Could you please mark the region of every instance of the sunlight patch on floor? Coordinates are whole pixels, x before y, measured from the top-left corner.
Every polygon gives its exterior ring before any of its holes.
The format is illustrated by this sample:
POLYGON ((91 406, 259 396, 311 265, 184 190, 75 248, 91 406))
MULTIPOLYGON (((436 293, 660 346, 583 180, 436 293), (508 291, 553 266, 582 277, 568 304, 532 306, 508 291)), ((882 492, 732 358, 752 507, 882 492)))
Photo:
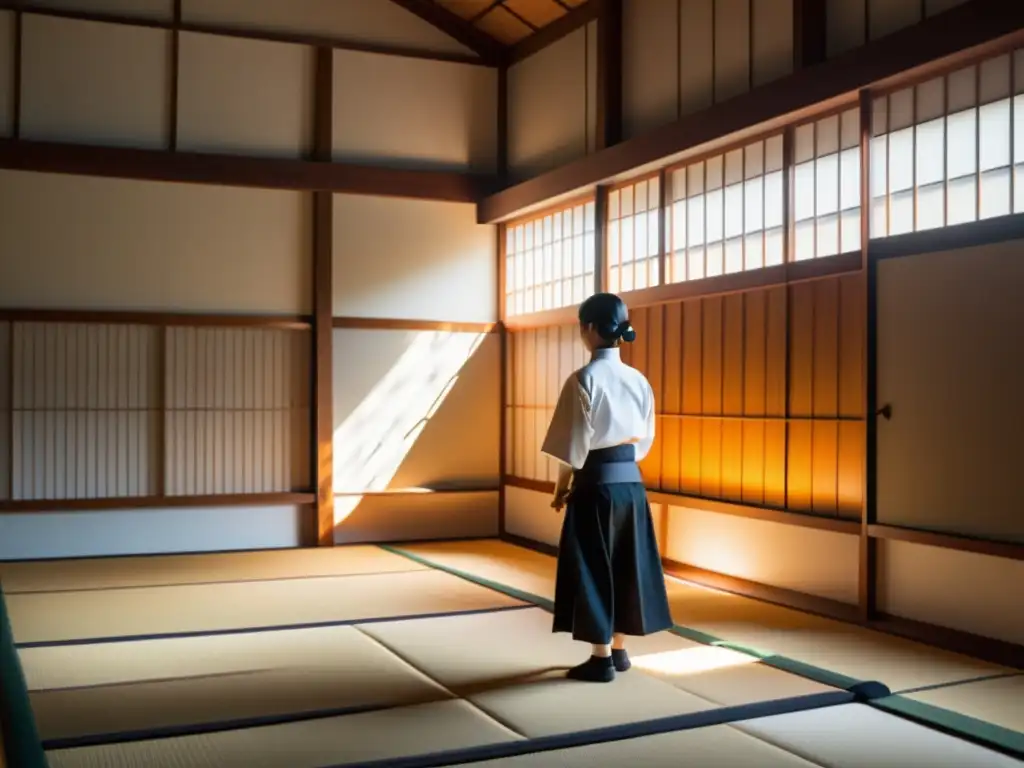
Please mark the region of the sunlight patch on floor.
POLYGON ((632 657, 632 662, 634 666, 645 671, 665 677, 682 677, 732 667, 736 667, 758 662, 758 658, 725 648, 709 646, 696 647, 632 657))

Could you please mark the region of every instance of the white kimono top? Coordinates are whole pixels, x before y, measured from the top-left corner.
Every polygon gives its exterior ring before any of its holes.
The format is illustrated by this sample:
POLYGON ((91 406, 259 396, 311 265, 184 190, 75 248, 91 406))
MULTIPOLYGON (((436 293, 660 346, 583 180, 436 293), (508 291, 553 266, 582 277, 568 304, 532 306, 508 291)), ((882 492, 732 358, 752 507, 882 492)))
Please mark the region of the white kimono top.
POLYGON ((642 461, 650 451, 655 435, 655 407, 653 391, 644 374, 622 362, 618 348, 596 349, 590 362, 566 380, 541 449, 544 453, 577 470, 582 468, 589 452, 629 443, 634 443, 637 462, 642 461))

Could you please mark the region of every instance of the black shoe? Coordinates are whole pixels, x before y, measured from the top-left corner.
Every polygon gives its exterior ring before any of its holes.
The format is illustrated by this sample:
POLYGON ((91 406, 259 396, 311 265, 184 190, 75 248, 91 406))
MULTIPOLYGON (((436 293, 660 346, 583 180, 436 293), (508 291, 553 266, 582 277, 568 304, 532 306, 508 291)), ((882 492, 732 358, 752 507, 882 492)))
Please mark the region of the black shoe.
POLYGON ((570 679, 580 681, 605 683, 614 681, 615 675, 615 669, 611 657, 602 657, 592 656, 587 661, 569 670, 566 676, 570 679))
POLYGON ((631 668, 631 663, 627 651, 624 649, 612 649, 612 653, 611 657, 613 662, 614 669, 619 673, 623 673, 627 671, 631 668))

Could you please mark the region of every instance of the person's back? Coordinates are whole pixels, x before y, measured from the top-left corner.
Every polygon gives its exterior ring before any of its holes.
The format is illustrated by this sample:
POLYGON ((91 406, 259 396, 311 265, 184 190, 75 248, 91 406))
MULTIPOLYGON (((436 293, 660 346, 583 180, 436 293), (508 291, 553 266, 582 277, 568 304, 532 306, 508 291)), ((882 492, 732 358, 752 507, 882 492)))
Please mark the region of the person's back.
POLYGON ((653 441, 654 394, 648 380, 640 371, 622 362, 617 349, 595 350, 592 360, 574 374, 581 388, 590 400, 590 416, 594 434, 590 449, 595 450, 628 443, 636 445, 636 461, 642 461, 647 455, 653 441))
POLYGON ((568 672, 570 679, 607 683, 631 667, 624 645, 626 635, 644 635, 666 629, 672 625, 654 528, 638 463, 648 455, 655 436, 655 406, 652 388, 644 375, 621 361, 619 345, 636 339, 623 302, 613 294, 596 294, 580 306, 580 336, 592 355, 591 361, 565 381, 541 451, 563 463, 551 505, 559 510, 567 505, 560 544, 556 584, 554 632, 571 632, 574 639, 593 644, 592 658, 568 672))

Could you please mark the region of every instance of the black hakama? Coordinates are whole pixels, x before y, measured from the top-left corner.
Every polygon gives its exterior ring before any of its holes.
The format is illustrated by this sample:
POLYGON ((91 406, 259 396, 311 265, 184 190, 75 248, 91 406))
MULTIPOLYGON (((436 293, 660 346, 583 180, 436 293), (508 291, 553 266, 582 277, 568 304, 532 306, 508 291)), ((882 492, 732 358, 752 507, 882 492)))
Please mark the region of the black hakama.
POLYGON ((634 445, 626 445, 589 452, 584 468, 574 474, 572 490, 567 501, 558 557, 553 632, 571 632, 575 640, 599 645, 610 644, 613 633, 635 636, 647 635, 670 628, 672 624, 661 561, 645 488, 636 467, 634 445))

